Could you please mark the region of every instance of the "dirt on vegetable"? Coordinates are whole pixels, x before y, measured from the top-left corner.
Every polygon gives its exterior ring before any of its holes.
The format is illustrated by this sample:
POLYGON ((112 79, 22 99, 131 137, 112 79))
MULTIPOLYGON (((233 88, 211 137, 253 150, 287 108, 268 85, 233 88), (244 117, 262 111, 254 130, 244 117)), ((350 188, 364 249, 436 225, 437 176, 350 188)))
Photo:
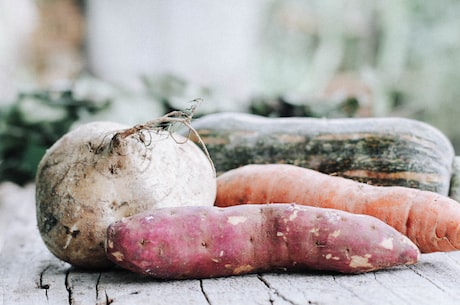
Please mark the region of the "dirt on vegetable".
POLYGON ((211 160, 198 145, 174 132, 175 123, 189 126, 194 112, 194 107, 184 112, 176 111, 141 125, 130 127, 111 122, 94 122, 83 125, 71 131, 58 140, 46 153, 39 164, 36 179, 36 208, 38 227, 42 238, 49 250, 57 257, 75 266, 92 269, 109 267, 112 263, 105 257, 104 244, 107 226, 116 220, 145 211, 163 207, 203 205, 213 206, 216 192, 216 182, 215 171, 211 160))

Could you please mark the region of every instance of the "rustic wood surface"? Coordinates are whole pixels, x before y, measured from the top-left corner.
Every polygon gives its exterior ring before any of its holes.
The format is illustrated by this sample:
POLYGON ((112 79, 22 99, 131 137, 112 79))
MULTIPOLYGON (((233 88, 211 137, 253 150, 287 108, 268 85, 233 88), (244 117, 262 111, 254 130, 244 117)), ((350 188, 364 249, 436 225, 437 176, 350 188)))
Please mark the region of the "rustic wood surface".
POLYGON ((418 264, 358 275, 346 275, 316 272, 308 272, 300 274, 256 274, 244 276, 199 280, 165 281, 148 278, 118 269, 102 272, 91 272, 78 270, 60 261, 47 251, 36 228, 34 199, 34 185, 29 185, 22 188, 10 183, 5 183, 0 186, 0 305, 78 304, 166 304, 170 305, 181 304, 277 304, 397 304, 460 304, 460 252, 423 254, 418 264))

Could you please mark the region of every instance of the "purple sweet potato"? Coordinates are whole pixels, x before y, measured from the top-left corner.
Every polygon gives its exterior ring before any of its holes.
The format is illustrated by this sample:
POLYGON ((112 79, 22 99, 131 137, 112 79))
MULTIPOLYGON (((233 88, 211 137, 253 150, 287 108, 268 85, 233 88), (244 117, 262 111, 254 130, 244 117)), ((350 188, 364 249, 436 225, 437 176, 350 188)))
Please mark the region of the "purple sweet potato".
POLYGON ((107 232, 106 251, 108 258, 122 267, 134 272, 165 279, 207 278, 261 272, 316 270, 326 270, 344 273, 361 273, 399 265, 417 263, 420 253, 418 248, 406 237, 380 220, 371 216, 354 214, 338 210, 290 204, 250 204, 223 208, 206 206, 165 208, 139 214, 115 222, 110 225, 107 232))

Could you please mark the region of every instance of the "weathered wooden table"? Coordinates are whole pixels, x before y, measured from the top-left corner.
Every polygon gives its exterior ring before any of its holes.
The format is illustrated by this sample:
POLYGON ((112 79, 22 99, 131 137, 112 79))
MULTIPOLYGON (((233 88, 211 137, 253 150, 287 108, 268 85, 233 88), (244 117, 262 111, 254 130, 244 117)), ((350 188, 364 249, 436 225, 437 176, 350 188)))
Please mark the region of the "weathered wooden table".
POLYGON ((200 280, 162 281, 141 276, 119 269, 103 272, 89 272, 75 269, 52 256, 43 244, 36 227, 33 184, 22 188, 9 183, 5 183, 0 186, 0 305, 19 304, 29 305, 48 304, 166 304, 170 305, 199 304, 386 304, 460 304, 460 252, 423 254, 420 262, 416 265, 357 275, 346 275, 316 272, 297 274, 258 274, 243 276, 200 280))

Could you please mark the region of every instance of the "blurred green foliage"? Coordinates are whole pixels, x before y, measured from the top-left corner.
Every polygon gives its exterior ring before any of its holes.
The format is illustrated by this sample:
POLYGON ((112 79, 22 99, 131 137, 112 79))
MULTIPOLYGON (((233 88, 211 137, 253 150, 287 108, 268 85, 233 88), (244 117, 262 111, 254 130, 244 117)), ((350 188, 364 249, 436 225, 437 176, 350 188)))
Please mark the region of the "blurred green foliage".
POLYGON ((460 2, 452 0, 429 1, 415 0, 402 1, 352 0, 345 1, 323 0, 272 0, 263 5, 261 12, 263 16, 260 28, 259 46, 255 53, 254 66, 257 71, 257 91, 245 101, 234 101, 210 88, 200 86, 177 75, 147 75, 142 79, 144 87, 137 93, 90 78, 79 82, 81 89, 43 90, 21 93, 14 102, 0 109, 0 181, 8 180, 21 184, 33 180, 37 164, 46 150, 76 122, 107 119, 129 124, 140 123, 161 115, 170 110, 186 109, 193 98, 205 99, 196 117, 208 113, 222 111, 241 111, 273 116, 351 117, 358 116, 397 116, 413 118, 432 124, 446 134, 454 145, 456 152, 460 151, 460 130, 455 127, 459 116, 460 78, 460 2))
POLYGON ((64 90, 60 91, 37 91, 19 94, 13 103, 0 109, 0 181, 11 181, 21 185, 33 181, 38 163, 47 149, 70 128, 72 124, 80 118, 83 113, 94 113, 105 109, 109 103, 96 103, 90 100, 80 99, 75 97, 72 90, 64 90))
POLYGON ((396 0, 381 1, 355 0, 344 1, 316 0, 274 0, 266 7, 259 54, 259 78, 261 91, 268 95, 280 96, 292 104, 303 105, 333 98, 344 100, 353 95, 362 106, 370 109, 365 115, 380 116, 403 116, 421 120, 431 124, 443 131, 452 141, 457 151, 460 151, 460 132, 455 124, 460 112, 460 85, 460 21, 458 17, 460 2, 452 0, 431 1, 415 0, 400 1, 396 0))

